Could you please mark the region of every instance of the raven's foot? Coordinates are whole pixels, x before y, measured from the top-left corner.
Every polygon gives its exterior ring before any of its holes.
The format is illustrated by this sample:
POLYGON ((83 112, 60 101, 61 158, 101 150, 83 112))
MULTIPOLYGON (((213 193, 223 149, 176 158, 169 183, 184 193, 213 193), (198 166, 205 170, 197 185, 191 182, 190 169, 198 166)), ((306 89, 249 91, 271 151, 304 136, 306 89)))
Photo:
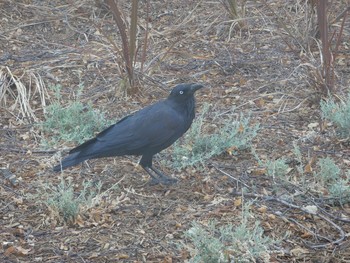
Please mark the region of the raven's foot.
POLYGON ((151 180, 149 180, 147 184, 151 186, 152 186, 160 184, 160 180, 156 178, 153 178, 152 176, 151 180))
POLYGON ((160 183, 164 185, 169 185, 176 184, 178 180, 174 178, 167 177, 163 177, 161 178, 160 179, 160 183))
POLYGON ((167 178, 169 177, 163 178, 158 178, 152 177, 152 179, 147 183, 151 186, 157 185, 158 184, 167 185, 171 185, 176 184, 178 180, 173 178, 167 178))
POLYGON ((165 175, 160 171, 157 169, 153 167, 144 167, 144 169, 151 177, 152 178, 149 183, 151 185, 161 184, 166 185, 171 185, 176 183, 177 181, 177 179, 171 178, 165 175))

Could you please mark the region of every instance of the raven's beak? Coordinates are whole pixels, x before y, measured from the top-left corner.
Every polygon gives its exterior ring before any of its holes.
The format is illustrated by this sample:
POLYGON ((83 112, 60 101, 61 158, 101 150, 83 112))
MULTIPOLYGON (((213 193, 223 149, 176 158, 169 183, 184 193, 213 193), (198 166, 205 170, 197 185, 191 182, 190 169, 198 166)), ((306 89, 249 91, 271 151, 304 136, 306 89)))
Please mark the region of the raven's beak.
POLYGON ((191 85, 191 90, 193 93, 199 89, 203 88, 204 86, 202 84, 196 83, 191 85))

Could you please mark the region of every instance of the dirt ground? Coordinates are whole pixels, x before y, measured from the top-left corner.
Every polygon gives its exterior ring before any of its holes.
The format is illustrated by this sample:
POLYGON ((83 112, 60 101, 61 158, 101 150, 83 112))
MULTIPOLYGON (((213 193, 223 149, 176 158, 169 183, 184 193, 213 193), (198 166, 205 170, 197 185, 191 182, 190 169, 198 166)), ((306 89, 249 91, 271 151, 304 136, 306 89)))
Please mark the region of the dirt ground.
MULTIPOLYGON (((344 171, 349 170, 350 160, 349 143, 334 136, 334 126, 322 120, 318 101, 325 97, 320 93, 317 73, 320 68, 319 51, 315 41, 306 41, 305 13, 297 8, 304 5, 302 1, 246 1, 246 11, 239 22, 232 20, 220 1, 150 1, 149 15, 146 11, 146 1, 140 1, 138 31, 140 36, 139 44, 143 43, 145 28, 149 27, 147 53, 143 68, 136 65, 137 90, 125 95, 125 74, 120 56, 121 42, 116 25, 107 7, 99 0, 40 0, 1 0, 0 39, 0 77, 1 87, 10 80, 11 85, 4 95, 0 89, 1 104, 0 109, 0 222, 0 262, 184 262, 190 258, 190 242, 183 236, 194 220, 204 225, 215 218, 220 224, 240 225, 243 202, 251 202, 251 221, 260 221, 266 235, 279 241, 270 249, 269 262, 350 262, 350 205, 332 205, 315 185, 313 174, 317 169, 317 160, 329 156, 344 171), (137 166, 138 157, 106 158, 89 162, 90 168, 78 166, 58 174, 52 172, 52 168, 59 160, 58 152, 75 146, 66 142, 48 149, 42 146, 44 135, 37 124, 44 120, 44 106, 49 104, 54 93, 47 88, 51 85, 62 85, 62 105, 74 100, 78 87, 84 87, 80 100, 105 113, 108 118, 117 120, 129 113, 166 97, 172 86, 182 82, 203 82, 206 88, 196 93, 198 114, 205 103, 210 104, 212 111, 206 121, 210 124, 210 115, 250 114, 252 123, 261 125, 252 147, 259 158, 264 161, 285 157, 290 168, 289 181, 283 183, 269 175, 249 150, 213 157, 203 169, 192 167, 179 171, 164 163, 171 163, 171 147, 155 158, 155 164, 168 174, 180 180, 175 186, 148 185, 148 175, 137 166), (45 202, 45 185, 59 185, 62 177, 71 180, 75 190, 81 191, 84 181, 102 182, 103 197, 92 207, 82 210, 75 222, 65 223, 45 202), (304 174, 297 173, 300 160, 295 156, 295 144, 301 151, 304 174)), ((345 24, 336 61, 336 94, 340 97, 347 93, 350 82, 350 19, 345 24)), ((334 19, 345 9, 346 1, 333 1, 330 18, 333 22, 330 32, 340 29, 342 19, 334 19)), ((129 1, 120 1, 124 12, 129 13, 129 1)))

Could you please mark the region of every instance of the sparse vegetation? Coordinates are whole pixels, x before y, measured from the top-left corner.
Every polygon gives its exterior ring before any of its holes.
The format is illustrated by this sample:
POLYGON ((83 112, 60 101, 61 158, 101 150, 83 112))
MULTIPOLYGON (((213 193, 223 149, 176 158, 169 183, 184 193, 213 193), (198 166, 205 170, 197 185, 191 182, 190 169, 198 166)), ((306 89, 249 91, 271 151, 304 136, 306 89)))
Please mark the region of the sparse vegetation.
POLYGON ((271 238, 264 236, 264 231, 259 222, 255 220, 255 223, 251 224, 249 218, 251 217, 248 204, 243 207, 241 224, 237 226, 234 226, 230 224, 221 226, 215 221, 211 221, 205 226, 198 223, 194 222, 192 226, 186 233, 187 238, 193 246, 192 250, 189 243, 187 246, 191 252, 191 257, 190 262, 196 263, 203 262, 213 263, 228 262, 270 262, 269 248, 274 242, 271 238))
POLYGON ((266 171, 267 175, 272 177, 274 181, 276 179, 284 180, 288 180, 288 179, 287 175, 290 170, 290 168, 286 162, 285 158, 284 157, 276 159, 277 160, 267 160, 265 161, 261 160, 256 152, 256 149, 252 148, 252 153, 255 158, 259 164, 259 166, 263 167, 266 171))
POLYGON ((285 159, 283 158, 282 158, 272 161, 271 160, 267 161, 266 165, 267 169, 267 173, 268 175, 273 177, 274 178, 285 179, 286 176, 289 170, 289 166, 287 165, 285 159))
POLYGON ((100 183, 94 186, 91 182, 83 182, 83 189, 78 193, 75 192, 71 181, 66 182, 63 178, 60 184, 56 186, 50 185, 47 186, 45 195, 47 200, 46 204, 52 209, 66 222, 73 223, 77 217, 82 206, 89 207, 92 203, 93 198, 100 194, 102 184, 100 183))
POLYGON ((321 101, 321 110, 323 118, 324 118, 332 122, 336 125, 338 134, 342 138, 349 138, 350 136, 350 93, 345 99, 345 100, 338 103, 335 102, 334 99, 330 98, 329 99, 325 101, 321 101))
MULTIPOLYGON (((52 88, 55 92, 55 98, 53 103, 46 108, 45 120, 41 125, 47 139, 44 144, 55 145, 60 142, 71 142, 80 143, 94 136, 94 133, 101 130, 110 123, 105 118, 103 114, 93 108, 91 104, 84 105, 84 104, 77 100, 70 103, 66 106, 63 106, 60 102, 61 95, 60 94, 61 86, 53 86, 52 88)), ((79 99, 79 90, 77 96, 79 99)))
MULTIPOLYGON (((241 116, 235 119, 231 114, 222 124, 218 124, 213 131, 207 133, 205 122, 204 124, 205 117, 209 109, 209 105, 205 105, 202 110, 202 112, 193 123, 189 131, 186 133, 182 142, 178 142, 174 144, 173 159, 173 167, 179 170, 189 166, 200 166, 205 164, 211 157, 219 155, 225 152, 233 153, 237 150, 247 149, 251 146, 251 142, 255 137, 259 128, 259 125, 251 125, 250 118, 241 116)), ((213 121, 214 122, 218 120, 217 116, 213 121)))
POLYGON ((342 205, 350 201, 350 174, 349 170, 346 174, 342 175, 339 167, 335 163, 332 159, 328 158, 323 158, 318 161, 319 172, 315 173, 315 178, 319 180, 323 187, 327 189, 329 194, 329 197, 334 204, 340 204, 342 205))
POLYGON ((270 11, 274 13, 274 17, 277 18, 277 24, 280 29, 275 32, 278 34, 284 33, 281 37, 286 45, 297 54, 302 54, 302 58, 306 62, 301 65, 308 69, 308 82, 324 94, 334 91, 335 87, 336 69, 336 61, 339 51, 339 43, 341 43, 343 37, 343 31, 349 8, 349 5, 344 5, 344 10, 337 14, 331 12, 330 6, 335 4, 327 1, 297 1, 287 9, 286 7, 283 15, 276 13, 271 4, 266 1, 262 1, 270 11), (340 26, 331 28, 333 23, 341 21, 340 26), (315 56, 314 48, 319 50, 318 54, 315 56))
POLYGON ((316 174, 317 178, 319 178, 322 184, 326 185, 336 181, 339 179, 340 175, 340 171, 339 167, 335 164, 333 160, 329 158, 323 158, 325 159, 321 159, 318 161, 318 165, 320 169, 320 171, 316 174))
POLYGON ((341 178, 336 182, 332 182, 332 183, 328 188, 330 195, 332 199, 332 203, 335 205, 339 204, 343 206, 345 204, 350 202, 350 172, 347 172, 346 176, 345 174, 345 179, 341 178))

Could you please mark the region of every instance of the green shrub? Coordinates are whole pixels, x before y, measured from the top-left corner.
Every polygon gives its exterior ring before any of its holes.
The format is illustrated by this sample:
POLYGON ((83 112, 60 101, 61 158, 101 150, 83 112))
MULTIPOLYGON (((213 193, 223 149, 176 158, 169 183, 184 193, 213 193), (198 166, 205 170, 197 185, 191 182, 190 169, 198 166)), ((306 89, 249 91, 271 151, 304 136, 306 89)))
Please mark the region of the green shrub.
POLYGON ((350 174, 349 170, 345 176, 341 176, 341 171, 337 165, 336 165, 332 159, 329 158, 319 159, 318 164, 319 168, 320 168, 318 173, 315 173, 315 177, 320 180, 324 188, 326 188, 329 194, 329 196, 333 201, 334 204, 339 204, 343 205, 345 203, 350 202, 350 174))
POLYGON ((343 138, 346 138, 350 136, 350 93, 345 100, 346 101, 344 101, 340 103, 335 103, 335 101, 331 98, 326 101, 321 101, 321 109, 323 118, 324 118, 332 122, 336 125, 338 134, 343 138))
POLYGON ((339 168, 332 159, 331 159, 327 157, 327 158, 320 159, 317 164, 321 170, 316 174, 318 179, 320 179, 324 185, 326 185, 333 182, 338 180, 340 177, 340 172, 341 172, 339 168))
POLYGON ((89 182, 83 182, 83 188, 80 193, 76 194, 73 187, 72 183, 69 179, 68 184, 62 179, 60 184, 56 186, 51 185, 47 186, 46 192, 45 194, 47 199, 46 204, 52 208, 66 222, 74 222, 79 213, 81 206, 89 206, 92 204, 92 200, 95 196, 99 195, 101 190, 102 184, 100 183, 94 186, 89 182))
MULTIPOLYGON (((51 105, 46 108, 45 120, 42 124, 42 129, 47 139, 46 143, 50 145, 59 143, 60 141, 80 143, 93 137, 94 133, 99 131, 106 127, 108 124, 103 114, 93 109, 92 105, 90 104, 85 105, 78 101, 74 101, 63 107, 60 103, 61 96, 60 93, 60 86, 53 87, 55 94, 55 99, 51 105)), ((77 98, 79 98, 80 94, 78 90, 77 98)))
POLYGON ((264 161, 260 159, 254 148, 252 148, 252 153, 255 158, 258 162, 259 166, 266 168, 266 173, 274 179, 277 177, 277 178, 282 179, 286 179, 287 174, 289 173, 290 169, 284 157, 274 160, 270 160, 264 161))
POLYGON ((190 129, 186 134, 181 143, 177 142, 174 144, 173 159, 173 167, 179 170, 188 166, 198 165, 204 165, 207 160, 214 156, 220 155, 226 151, 231 151, 231 149, 235 149, 239 150, 249 148, 253 139, 257 136, 258 125, 249 126, 250 118, 245 118, 242 116, 237 120, 232 116, 225 120, 221 121, 225 123, 221 125, 218 117, 214 118, 213 122, 219 123, 213 132, 209 134, 204 133, 205 129, 204 120, 210 106, 205 105, 201 115, 194 121, 190 129))
POLYGON ((267 169, 267 173, 268 175, 273 177, 274 178, 285 178, 289 171, 289 167, 286 163, 286 160, 283 158, 278 159, 273 161, 267 161, 266 165, 267 169))
POLYGON ((350 173, 347 173, 346 178, 344 179, 340 179, 336 182, 335 182, 328 187, 329 192, 334 201, 333 203, 343 205, 350 202, 350 173))
POLYGON ((220 230, 216 229, 216 223, 211 221, 206 228, 195 222, 194 222, 192 227, 186 232, 186 237, 190 239, 193 244, 195 248, 195 255, 190 262, 206 262, 210 263, 223 262, 227 262, 227 257, 224 253, 225 246, 217 235, 221 236, 220 230))
POLYGON ((218 226, 218 223, 214 221, 209 222, 209 223, 206 227, 194 222, 191 228, 185 233, 185 237, 193 244, 193 247, 187 246, 191 252, 192 257, 189 262, 200 262, 212 263, 227 262, 269 262, 269 252, 268 247, 274 243, 274 241, 268 237, 264 237, 264 231, 259 222, 255 222, 252 226, 249 225, 248 218, 250 215, 246 205, 242 213, 242 221, 240 225, 236 227, 230 224, 222 226, 218 226))

